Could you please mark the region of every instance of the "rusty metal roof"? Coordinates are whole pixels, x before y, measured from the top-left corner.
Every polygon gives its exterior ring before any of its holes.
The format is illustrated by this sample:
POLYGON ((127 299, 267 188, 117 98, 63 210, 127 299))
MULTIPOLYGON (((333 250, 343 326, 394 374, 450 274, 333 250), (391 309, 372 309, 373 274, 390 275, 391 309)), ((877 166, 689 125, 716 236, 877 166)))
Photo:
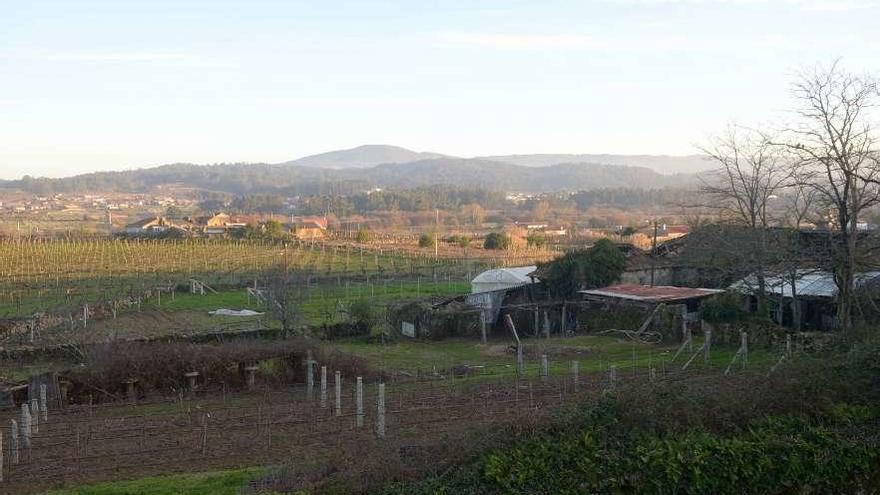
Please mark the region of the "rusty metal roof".
POLYGON ((579 291, 580 293, 589 296, 596 296, 605 298, 622 299, 654 303, 683 301, 687 300, 707 297, 725 291, 716 289, 695 288, 668 286, 650 286, 631 284, 619 284, 599 289, 579 291))

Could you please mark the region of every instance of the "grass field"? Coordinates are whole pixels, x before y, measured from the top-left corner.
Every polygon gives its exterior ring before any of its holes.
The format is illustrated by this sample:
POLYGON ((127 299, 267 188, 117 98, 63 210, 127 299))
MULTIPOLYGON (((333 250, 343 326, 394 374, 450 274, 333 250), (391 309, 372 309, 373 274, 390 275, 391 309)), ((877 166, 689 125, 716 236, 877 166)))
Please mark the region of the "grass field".
POLYGON ((68 489, 45 492, 44 495, 238 495, 243 485, 257 476, 265 470, 258 468, 245 468, 243 469, 189 474, 152 477, 129 481, 112 482, 89 485, 68 489))
MULTIPOLYGON (((402 370, 409 373, 428 373, 436 369, 444 371, 455 365, 483 366, 481 375, 510 376, 515 374, 515 355, 510 348, 513 342, 509 340, 490 340, 486 345, 473 340, 446 340, 437 342, 405 341, 384 345, 355 341, 343 341, 332 344, 339 349, 365 358, 373 365, 385 370, 402 370)), ((694 353, 686 350, 672 363, 672 358, 678 349, 678 345, 661 345, 639 344, 613 337, 585 335, 572 337, 544 339, 524 339, 526 373, 536 375, 540 372, 540 355, 547 354, 552 374, 568 373, 572 361, 578 361, 581 373, 604 372, 612 365, 622 372, 628 369, 646 369, 650 366, 675 368, 683 365, 694 353)), ((692 367, 726 368, 736 352, 736 348, 716 347, 710 354, 710 359, 706 363, 700 355, 691 363, 692 367)), ((764 349, 756 349, 749 353, 749 365, 765 365, 777 358, 777 354, 764 349)), ((702 339, 694 339, 694 352, 702 346, 702 339)))

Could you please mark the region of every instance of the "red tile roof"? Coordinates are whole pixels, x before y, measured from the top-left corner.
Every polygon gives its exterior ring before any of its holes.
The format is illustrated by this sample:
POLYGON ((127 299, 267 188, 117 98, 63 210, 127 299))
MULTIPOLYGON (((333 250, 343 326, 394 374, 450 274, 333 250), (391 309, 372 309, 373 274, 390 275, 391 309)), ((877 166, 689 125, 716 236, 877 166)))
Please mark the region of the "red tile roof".
POLYGON ((620 284, 599 289, 579 291, 583 295, 651 302, 671 302, 706 297, 723 292, 723 290, 699 288, 694 288, 667 286, 649 286, 630 284, 620 284))

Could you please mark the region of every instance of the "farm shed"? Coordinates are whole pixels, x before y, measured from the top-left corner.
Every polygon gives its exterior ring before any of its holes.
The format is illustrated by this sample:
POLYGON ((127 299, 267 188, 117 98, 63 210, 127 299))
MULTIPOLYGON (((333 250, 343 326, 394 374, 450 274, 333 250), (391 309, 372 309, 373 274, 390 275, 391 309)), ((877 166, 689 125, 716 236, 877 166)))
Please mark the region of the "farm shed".
POLYGON ((588 308, 585 315, 579 319, 591 330, 611 328, 628 328, 632 330, 650 327, 665 340, 676 338, 681 335, 680 330, 691 327, 699 322, 699 307, 703 300, 725 291, 716 289, 669 286, 652 286, 632 284, 618 284, 604 288, 580 291, 588 308))
POLYGON ((652 306, 660 303, 678 305, 686 305, 689 312, 696 311, 702 299, 724 292, 719 289, 695 288, 670 286, 653 286, 630 284, 619 284, 599 289, 587 290, 580 291, 586 300, 619 300, 632 302, 636 304, 648 305, 652 306))
POLYGON ((476 276, 471 282, 472 290, 472 294, 503 290, 534 283, 536 278, 530 275, 538 268, 535 265, 531 266, 491 269, 483 272, 476 276))
MULTIPOLYGON (((775 274, 765 275, 765 290, 772 307, 774 317, 777 323, 787 326, 804 327, 823 330, 829 330, 837 328, 837 302, 838 288, 831 271, 802 269, 790 275, 775 274)), ((856 296, 863 301, 875 301, 880 295, 880 271, 858 272, 854 278, 856 296)), ((757 298, 758 280, 756 274, 752 274, 730 285, 730 289, 745 295, 744 305, 748 311, 757 311, 757 298)), ((863 312, 876 306, 871 304, 865 304, 863 312)))

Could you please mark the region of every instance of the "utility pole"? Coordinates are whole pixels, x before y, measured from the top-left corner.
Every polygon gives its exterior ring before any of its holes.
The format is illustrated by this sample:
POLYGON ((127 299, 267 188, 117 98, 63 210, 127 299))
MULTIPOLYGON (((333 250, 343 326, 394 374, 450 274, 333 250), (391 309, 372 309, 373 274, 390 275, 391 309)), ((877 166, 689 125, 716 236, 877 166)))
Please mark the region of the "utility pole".
POLYGON ((655 284, 655 270, 657 241, 658 225, 656 219, 653 222, 653 234, 651 254, 651 262, 650 281, 650 285, 653 287, 655 284))

